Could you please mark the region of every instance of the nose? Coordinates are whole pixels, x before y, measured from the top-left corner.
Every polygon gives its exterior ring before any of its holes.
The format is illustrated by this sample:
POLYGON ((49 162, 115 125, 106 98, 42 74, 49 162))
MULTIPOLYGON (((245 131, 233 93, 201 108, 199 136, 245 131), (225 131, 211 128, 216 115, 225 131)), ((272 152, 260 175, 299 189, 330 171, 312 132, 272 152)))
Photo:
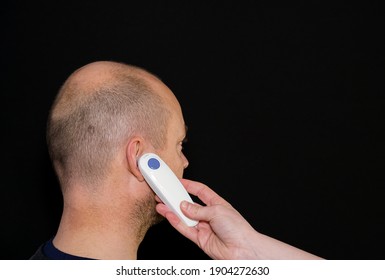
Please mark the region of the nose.
POLYGON ((186 169, 188 167, 189 163, 189 162, 183 153, 183 168, 186 169))

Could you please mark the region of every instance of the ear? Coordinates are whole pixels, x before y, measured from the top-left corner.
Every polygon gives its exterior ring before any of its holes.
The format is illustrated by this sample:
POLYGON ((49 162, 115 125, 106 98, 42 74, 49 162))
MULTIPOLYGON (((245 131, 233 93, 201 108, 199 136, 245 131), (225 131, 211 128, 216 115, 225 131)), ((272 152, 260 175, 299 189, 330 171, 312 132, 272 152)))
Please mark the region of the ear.
POLYGON ((129 140, 126 151, 126 159, 128 164, 128 168, 131 173, 141 182, 143 182, 144 178, 139 169, 137 162, 138 158, 142 155, 144 151, 145 145, 144 139, 140 137, 134 137, 129 140))

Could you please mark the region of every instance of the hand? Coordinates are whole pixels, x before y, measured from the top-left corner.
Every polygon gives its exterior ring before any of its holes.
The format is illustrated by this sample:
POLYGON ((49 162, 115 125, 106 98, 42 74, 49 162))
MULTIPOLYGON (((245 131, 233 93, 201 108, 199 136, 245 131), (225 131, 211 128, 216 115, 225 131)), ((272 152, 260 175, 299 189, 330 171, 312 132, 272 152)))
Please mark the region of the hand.
POLYGON ((182 212, 188 217, 200 221, 196 227, 189 227, 182 222, 165 204, 159 203, 156 208, 158 212, 165 217, 176 230, 199 246, 207 255, 214 259, 256 259, 255 253, 250 248, 250 236, 257 234, 251 226, 229 203, 204 184, 186 179, 181 179, 181 182, 189 193, 196 196, 208 206, 203 206, 196 204, 191 204, 185 201, 181 203, 182 212))
POLYGON ((201 183, 184 179, 180 180, 189 193, 198 197, 207 206, 202 206, 198 204, 192 204, 185 201, 181 203, 181 211, 188 217, 199 222, 196 227, 189 227, 182 222, 172 211, 157 198, 158 202, 156 208, 159 214, 164 216, 176 230, 199 246, 207 255, 214 259, 320 259, 322 258, 260 233, 255 230, 242 216, 239 212, 235 209, 225 200, 207 186, 201 183))

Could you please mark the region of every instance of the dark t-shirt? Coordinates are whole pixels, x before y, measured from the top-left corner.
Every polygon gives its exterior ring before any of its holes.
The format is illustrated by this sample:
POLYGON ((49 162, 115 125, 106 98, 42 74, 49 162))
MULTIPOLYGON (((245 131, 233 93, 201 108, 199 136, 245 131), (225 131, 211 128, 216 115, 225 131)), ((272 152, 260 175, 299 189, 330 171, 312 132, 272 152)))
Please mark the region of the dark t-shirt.
POLYGON ((44 254, 43 249, 43 248, 45 244, 44 244, 40 246, 37 250, 30 258, 30 260, 50 260, 50 258, 49 258, 44 254))
POLYGON ((37 250, 31 257, 30 260, 91 260, 90 258, 86 258, 73 255, 69 254, 66 253, 61 251, 55 247, 52 241, 52 239, 50 239, 50 240, 41 245, 37 250))

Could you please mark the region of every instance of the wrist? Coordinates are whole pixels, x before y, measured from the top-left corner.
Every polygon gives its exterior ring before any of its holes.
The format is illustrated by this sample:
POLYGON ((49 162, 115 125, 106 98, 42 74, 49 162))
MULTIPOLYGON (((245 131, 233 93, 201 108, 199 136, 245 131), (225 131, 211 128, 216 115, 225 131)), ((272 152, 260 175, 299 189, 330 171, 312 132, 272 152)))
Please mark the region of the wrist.
POLYGON ((252 228, 249 231, 245 232, 245 234, 239 239, 243 241, 242 242, 242 243, 234 253, 233 259, 246 260, 252 260, 261 259, 259 249, 260 249, 258 245, 260 243, 261 235, 261 234, 252 228))

